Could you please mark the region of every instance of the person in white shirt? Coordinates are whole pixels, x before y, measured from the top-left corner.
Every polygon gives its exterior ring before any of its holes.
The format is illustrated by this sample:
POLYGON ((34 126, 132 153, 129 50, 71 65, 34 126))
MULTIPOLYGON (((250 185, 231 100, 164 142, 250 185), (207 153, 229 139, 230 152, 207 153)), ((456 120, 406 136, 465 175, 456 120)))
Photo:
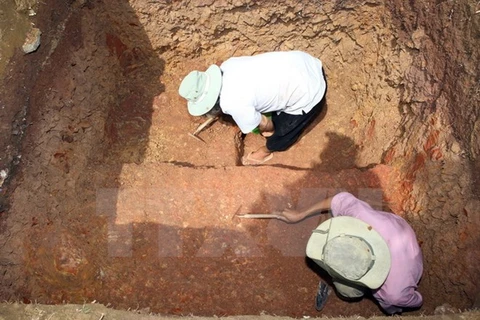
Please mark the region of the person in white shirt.
POLYGON ((183 80, 179 88, 179 94, 186 99, 189 113, 194 116, 211 115, 216 115, 222 112, 231 116, 243 133, 255 132, 260 133, 266 138, 266 145, 242 158, 242 165, 259 165, 273 158, 273 152, 285 151, 296 142, 306 128, 320 113, 325 102, 327 86, 321 61, 305 52, 298 51, 267 52, 253 56, 231 57, 219 66, 213 64, 204 72, 196 70, 189 73, 183 80))

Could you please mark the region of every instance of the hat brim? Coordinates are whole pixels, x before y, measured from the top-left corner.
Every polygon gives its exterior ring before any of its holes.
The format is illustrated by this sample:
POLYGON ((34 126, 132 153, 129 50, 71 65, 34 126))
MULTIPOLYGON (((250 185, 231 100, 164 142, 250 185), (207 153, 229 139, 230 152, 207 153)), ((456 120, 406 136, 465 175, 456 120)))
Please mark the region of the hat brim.
POLYGON ((356 281, 345 279, 346 280, 365 286, 371 289, 377 289, 383 284, 390 270, 391 264, 391 258, 390 251, 386 242, 381 236, 373 227, 359 219, 347 216, 342 216, 329 219, 320 224, 316 229, 325 232, 313 232, 307 244, 306 255, 313 260, 323 268, 326 265, 323 259, 323 248, 329 239, 332 239, 343 234, 350 235, 362 238, 371 245, 375 258, 375 262, 369 271, 362 277, 356 281))
POLYGON ((222 81, 222 77, 220 68, 216 65, 211 65, 205 72, 207 76, 208 85, 205 89, 206 91, 202 99, 198 101, 194 102, 189 101, 187 104, 189 113, 194 116, 199 116, 203 115, 209 111, 213 108, 218 98, 221 89, 222 81))

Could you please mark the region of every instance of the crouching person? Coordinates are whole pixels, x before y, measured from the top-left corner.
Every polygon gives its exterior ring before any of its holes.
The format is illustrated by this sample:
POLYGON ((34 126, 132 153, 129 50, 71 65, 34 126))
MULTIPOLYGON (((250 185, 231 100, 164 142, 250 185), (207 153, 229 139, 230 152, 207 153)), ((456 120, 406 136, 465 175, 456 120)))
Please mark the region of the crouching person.
MULTIPOLYGON (((307 245, 306 254, 311 259, 330 275, 337 293, 348 300, 355 300, 361 298, 366 292, 370 291, 386 314, 390 315, 397 314, 412 308, 417 308, 421 306, 423 301, 421 294, 416 290, 423 271, 422 254, 414 232, 410 225, 402 218, 394 214, 373 209, 370 205, 346 192, 342 192, 331 198, 324 199, 303 211, 286 210, 282 212, 282 220, 289 222, 299 221, 312 214, 330 209, 333 217, 320 224, 312 233, 307 245)), ((316 310, 321 310, 326 303, 330 290, 327 284, 320 280, 317 292, 316 301, 316 310)))

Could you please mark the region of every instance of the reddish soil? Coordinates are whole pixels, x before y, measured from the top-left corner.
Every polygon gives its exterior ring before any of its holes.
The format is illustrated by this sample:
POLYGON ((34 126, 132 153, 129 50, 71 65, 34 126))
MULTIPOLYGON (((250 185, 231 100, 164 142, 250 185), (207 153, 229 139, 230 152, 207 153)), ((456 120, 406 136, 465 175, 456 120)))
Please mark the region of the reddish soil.
MULTIPOLYGON (((411 222, 425 251, 425 275, 419 288, 426 301, 418 313, 429 313, 445 302, 459 309, 471 306, 478 287, 478 201, 468 168, 475 168, 477 148, 466 157, 458 156, 468 143, 446 130, 434 130, 453 116, 439 103, 450 98, 446 89, 436 100, 423 99, 427 106, 435 104, 440 111, 415 108, 423 91, 414 88, 423 84, 435 93, 438 78, 424 79, 412 71, 421 35, 400 50, 394 43, 401 43, 411 20, 407 19, 395 36, 383 14, 394 15, 415 10, 399 5, 392 9, 372 0, 365 5, 328 4, 330 22, 317 21, 318 15, 309 15, 313 2, 292 16, 283 7, 296 8, 294 2, 262 7, 256 4, 236 5, 228 1, 203 1, 191 7, 168 1, 151 5, 140 1, 51 1, 39 7, 35 24, 45 32, 38 52, 24 56, 18 53, 12 61, 2 91, 2 147, 6 151, 0 165, 10 168, 9 179, 2 189, 1 218, 0 298, 48 303, 95 301, 121 309, 141 309, 169 315, 241 315, 266 314, 298 317, 319 315, 313 305, 317 281, 330 278, 305 257, 305 247, 310 231, 327 216, 312 218, 294 225, 272 220, 258 221, 236 219, 236 213, 267 213, 287 207, 302 207, 341 190, 350 191, 380 209, 393 211, 411 222), (287 28, 301 16, 316 30, 322 26, 331 36, 308 45, 310 30, 304 30, 303 41, 290 40, 296 48, 316 53, 325 63, 329 85, 326 109, 299 142, 287 152, 276 154, 269 164, 255 168, 238 166, 240 156, 264 143, 261 137, 248 134, 243 141, 229 118, 216 122, 199 135, 206 143, 199 142, 188 135, 204 120, 190 117, 176 90, 182 77, 194 68, 204 68, 233 54, 228 41, 218 41, 229 29, 205 32, 213 43, 208 47, 193 32, 186 41, 181 33, 191 29, 190 14, 205 25, 218 23, 208 13, 224 10, 224 25, 235 25, 234 17, 257 7, 268 16, 256 19, 255 29, 287 28), (359 17, 349 36, 342 33, 342 23, 348 24, 349 14, 359 17), (445 186, 436 194, 430 193, 438 178, 445 186), (285 13, 285 21, 277 23, 276 11, 285 13), (440 207, 446 195, 454 207, 440 207), (455 270, 444 270, 445 262, 452 262, 455 270), (189 46, 189 41, 196 41, 197 47, 189 46)), ((349 304, 332 295, 321 316, 378 315, 382 313, 371 299, 349 304)), ((287 40, 279 48, 250 44, 233 32, 231 40, 239 54, 290 48, 287 40)), ((478 67, 465 62, 466 73, 478 75, 478 67)), ((467 98, 479 102, 473 90, 467 98)), ((270 38, 255 30, 259 39, 270 38)), ((250 24, 241 31, 248 35, 250 24)))

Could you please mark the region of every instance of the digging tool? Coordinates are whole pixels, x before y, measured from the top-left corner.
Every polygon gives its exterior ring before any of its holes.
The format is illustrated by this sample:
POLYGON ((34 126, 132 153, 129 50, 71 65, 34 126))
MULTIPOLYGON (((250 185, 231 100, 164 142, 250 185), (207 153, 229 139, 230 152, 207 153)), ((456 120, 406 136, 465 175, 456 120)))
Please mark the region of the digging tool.
POLYGON ((212 123, 217 120, 217 117, 212 117, 214 118, 209 118, 197 127, 197 128, 193 133, 189 133, 189 137, 190 136, 204 143, 206 143, 204 140, 199 137, 198 136, 199 133, 208 126, 212 123))
POLYGON ((270 214, 245 214, 235 215, 239 218, 252 219, 278 219, 284 221, 285 221, 285 218, 278 212, 274 212, 270 214))
POLYGON ((204 140, 197 136, 191 133, 188 133, 188 135, 192 137, 201 142, 206 143, 204 140))

